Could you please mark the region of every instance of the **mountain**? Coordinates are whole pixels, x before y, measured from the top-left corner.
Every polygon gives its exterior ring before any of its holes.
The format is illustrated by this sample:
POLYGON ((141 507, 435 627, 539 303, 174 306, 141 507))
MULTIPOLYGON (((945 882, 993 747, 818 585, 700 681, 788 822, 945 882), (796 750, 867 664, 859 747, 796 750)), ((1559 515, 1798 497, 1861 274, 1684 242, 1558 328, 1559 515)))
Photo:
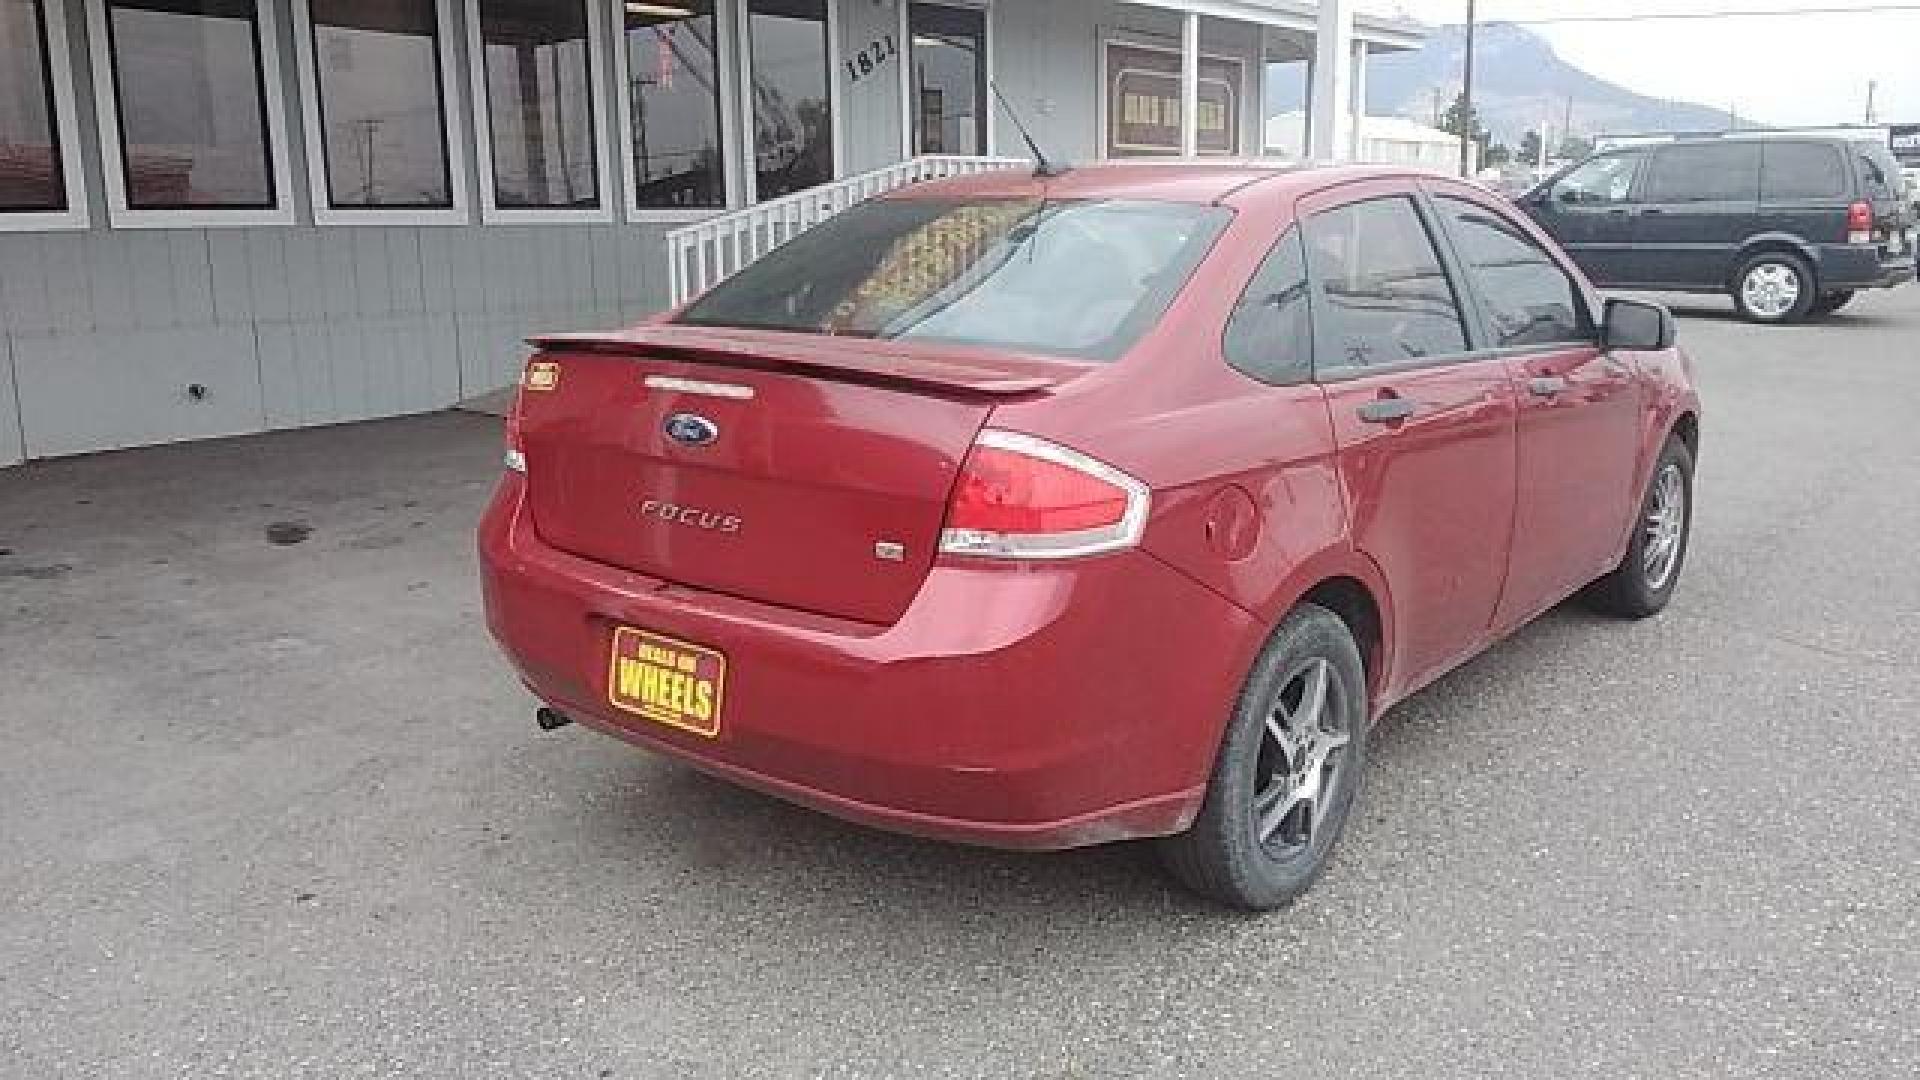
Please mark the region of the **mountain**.
MULTIPOLYGON (((1724 129, 1729 126, 1728 112, 1705 105, 1652 98, 1590 74, 1564 61, 1546 40, 1520 25, 1493 23, 1481 26, 1476 35, 1475 98, 1482 120, 1499 141, 1514 146, 1525 132, 1547 123, 1559 134, 1571 100, 1572 130, 1581 135, 1724 129)), ((1368 113, 1406 116, 1427 123, 1457 95, 1464 63, 1464 26, 1436 27, 1421 50, 1375 57, 1368 68, 1368 113)), ((1303 108, 1301 80, 1271 79, 1267 105, 1269 115, 1303 108)))

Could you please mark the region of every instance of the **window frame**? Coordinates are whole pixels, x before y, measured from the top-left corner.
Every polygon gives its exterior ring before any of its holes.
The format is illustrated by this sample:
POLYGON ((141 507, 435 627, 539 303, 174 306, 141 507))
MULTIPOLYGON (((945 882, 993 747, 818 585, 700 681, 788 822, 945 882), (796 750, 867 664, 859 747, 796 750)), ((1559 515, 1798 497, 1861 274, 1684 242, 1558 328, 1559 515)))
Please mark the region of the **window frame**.
POLYGON ((1370 184, 1364 182, 1352 191, 1338 189, 1319 198, 1305 199, 1296 207, 1295 220, 1299 225, 1301 243, 1306 245, 1305 226, 1314 218, 1370 202, 1400 199, 1410 204, 1447 281, 1461 325, 1463 350, 1377 365, 1356 365, 1322 362, 1319 333, 1326 320, 1321 297, 1323 278, 1315 264, 1310 246, 1305 247, 1309 300, 1309 317, 1314 327, 1313 382, 1326 385, 1494 359, 1497 350, 1490 350, 1477 295, 1466 280, 1458 257, 1423 187, 1401 186, 1387 182, 1370 184))
POLYGON ((1741 139, 1728 139, 1719 141, 1674 142, 1656 145, 1647 160, 1643 174, 1637 178, 1638 204, 1649 206, 1705 206, 1752 203, 1758 206, 1762 187, 1763 147, 1761 140, 1741 139), (1753 160, 1752 183, 1749 193, 1732 197, 1675 199, 1662 197, 1653 186, 1663 159, 1672 159, 1686 154, 1705 153, 1728 148, 1751 152, 1753 160))
POLYGON ((1317 361, 1317 345, 1312 277, 1307 268, 1307 254, 1304 237, 1305 226, 1303 217, 1289 222, 1279 238, 1263 255, 1246 280, 1222 324, 1220 349, 1223 361, 1228 368, 1254 382, 1267 387, 1286 387, 1312 384, 1316 381, 1317 361), (1306 285, 1306 359, 1298 376, 1276 380, 1254 373, 1237 361, 1232 347, 1234 323, 1244 309, 1249 295, 1275 260, 1283 256, 1288 247, 1299 254, 1302 268, 1302 278, 1306 285))
POLYGON ((108 221, 116 229, 232 228, 286 226, 298 224, 298 205, 294 197, 286 104, 280 56, 280 24, 273 0, 253 0, 260 100, 267 165, 275 203, 269 208, 240 208, 196 207, 153 209, 134 208, 129 203, 125 140, 121 120, 108 8, 114 0, 87 0, 88 54, 91 63, 108 221))
POLYGON ((291 7, 309 193, 314 224, 324 226, 382 225, 403 226, 469 225, 473 213, 468 181, 467 136, 460 100, 458 40, 461 32, 452 14, 452 0, 432 0, 435 13, 439 65, 438 76, 442 109, 441 136, 445 145, 452 206, 441 208, 403 207, 334 207, 328 174, 321 97, 310 0, 291 0, 291 7))
POLYGON ((59 159, 66 207, 61 210, 0 211, 0 233, 34 231, 81 230, 91 227, 91 216, 79 128, 79 111, 75 89, 66 0, 34 0, 40 22, 50 114, 55 130, 53 150, 59 159))
POLYGON ((1555 245, 1544 243, 1538 229, 1522 215, 1513 214, 1464 190, 1427 183, 1420 186, 1417 203, 1438 229, 1436 240, 1443 262, 1461 285, 1456 285, 1456 297, 1464 296, 1469 332, 1470 355, 1477 357, 1511 357, 1602 347, 1601 308, 1588 281, 1555 245), (1443 198, 1470 205, 1499 217, 1528 239, 1571 284, 1583 333, 1591 336, 1575 340, 1498 346, 1493 322, 1476 269, 1460 249, 1449 216, 1438 202, 1443 198))
POLYGON ((613 6, 598 0, 568 0, 583 5, 587 21, 590 94, 594 115, 592 138, 596 153, 595 175, 600 195, 598 207, 582 209, 501 207, 498 203, 493 147, 492 112, 480 15, 480 0, 462 0, 469 83, 473 114, 473 160, 478 179, 480 216, 484 224, 610 224, 617 221, 616 207, 625 199, 616 186, 616 175, 609 154, 619 146, 610 127, 614 102, 608 90, 608 58, 611 52, 607 22, 613 6))
POLYGON ((913 43, 911 9, 915 7, 944 7, 979 13, 982 20, 983 33, 982 56, 983 71, 979 89, 984 117, 982 156, 991 156, 997 144, 997 128, 999 108, 992 91, 995 67, 995 0, 899 0, 899 38, 905 44, 898 76, 902 125, 901 153, 903 162, 923 155, 919 151, 919 114, 914 100, 913 43))
POLYGON ((1757 200, 1761 206, 1815 203, 1832 204, 1852 201, 1854 179, 1849 169, 1848 155, 1842 146, 1824 140, 1787 138, 1762 140, 1757 200), (1772 154, 1786 147, 1816 148, 1830 155, 1836 167, 1833 176, 1838 182, 1836 189, 1826 194, 1814 195, 1791 195, 1769 194, 1768 187, 1770 174, 1769 159, 1772 154))
MULTIPOLYGON (((740 159, 738 171, 741 207, 750 207, 805 197, 813 188, 765 198, 758 191, 757 117, 753 90, 755 62, 751 31, 754 0, 722 0, 731 11, 736 26, 737 114, 731 117, 737 126, 735 142, 740 159)), ((841 0, 822 0, 825 10, 825 81, 828 102, 831 173, 827 185, 846 179, 845 94, 838 72, 843 61, 841 0)))
POLYGON ((749 166, 741 159, 742 144, 737 132, 745 125, 739 111, 742 87, 725 73, 741 63, 745 52, 742 42, 744 10, 739 0, 713 0, 716 35, 717 85, 719 100, 719 141, 723 162, 725 199, 721 206, 690 208, 643 207, 639 205, 639 180, 633 161, 636 142, 631 122, 633 98, 630 77, 629 54, 625 41, 624 0, 607 0, 614 20, 610 48, 613 55, 611 70, 615 78, 614 104, 619 118, 617 146, 621 163, 622 208, 627 222, 678 224, 699 222, 745 206, 743 170, 749 166))
MULTIPOLYGON (((1178 45, 1169 45, 1146 32, 1115 28, 1099 36, 1097 66, 1099 83, 1096 90, 1097 160, 1103 162, 1144 163, 1187 160, 1177 151, 1171 154, 1140 154, 1115 156, 1108 153, 1111 139, 1111 47, 1116 46, 1177 57, 1184 55, 1178 45)), ((1204 44, 1197 55, 1201 59, 1235 66, 1239 75, 1231 89, 1238 96, 1236 126, 1233 132, 1235 150, 1225 154, 1201 153, 1194 160, 1227 163, 1247 158, 1247 114, 1254 99, 1248 91, 1261 92, 1262 88, 1249 82, 1257 82, 1248 56, 1211 51, 1204 44)), ((1254 141, 1264 142, 1264 130, 1254 141)))
POLYGON ((1547 206, 1555 212, 1584 209, 1601 210, 1638 205, 1643 202, 1643 191, 1653 156, 1649 146, 1626 146, 1593 154, 1569 167, 1545 183, 1543 190, 1547 206), (1556 196, 1562 185, 1576 173, 1601 160, 1634 158, 1632 177, 1626 195, 1620 202, 1562 202, 1556 196))

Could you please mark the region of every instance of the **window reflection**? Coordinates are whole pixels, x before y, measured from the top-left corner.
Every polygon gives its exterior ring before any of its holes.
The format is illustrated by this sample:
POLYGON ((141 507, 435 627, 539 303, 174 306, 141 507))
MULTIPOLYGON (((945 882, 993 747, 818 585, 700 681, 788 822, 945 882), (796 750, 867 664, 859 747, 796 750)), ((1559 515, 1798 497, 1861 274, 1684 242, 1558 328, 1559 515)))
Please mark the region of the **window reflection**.
POLYGON ((600 206, 588 15, 584 2, 554 3, 550 0, 480 0, 480 29, 483 44, 496 206, 513 209, 592 209, 600 206))
POLYGON ((985 14, 979 10, 916 3, 911 9, 914 102, 918 152, 925 154, 982 155, 986 145, 985 40, 985 14))
POLYGON ((773 198, 831 181, 834 170, 827 62, 827 25, 825 0, 749 0, 749 43, 752 55, 752 114, 754 119, 757 192, 761 199, 773 198))
POLYGON ((110 0, 108 23, 125 169, 127 205, 132 209, 270 209, 277 203, 268 142, 254 0, 110 0))
POLYGON ((441 92, 438 33, 434 0, 310 0, 314 51, 330 204, 337 208, 397 207, 446 208, 453 205, 441 92))
POLYGON ((721 144, 719 77, 713 0, 679 0, 672 4, 627 4, 625 20, 626 75, 630 89, 633 166, 638 207, 716 207, 725 203, 725 184, 721 144))
POLYGON ((56 149, 58 142, 52 102, 44 13, 38 0, 0 0, 0 212, 17 211, 43 212, 67 210, 62 164, 56 149))

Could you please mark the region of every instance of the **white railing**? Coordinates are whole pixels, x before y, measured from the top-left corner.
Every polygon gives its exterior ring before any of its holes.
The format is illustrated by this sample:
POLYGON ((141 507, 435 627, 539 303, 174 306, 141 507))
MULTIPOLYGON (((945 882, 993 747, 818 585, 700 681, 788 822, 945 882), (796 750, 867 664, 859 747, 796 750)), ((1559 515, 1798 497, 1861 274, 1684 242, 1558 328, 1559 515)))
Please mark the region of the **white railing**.
POLYGON ((920 157, 710 218, 674 230, 667 235, 670 304, 676 307, 732 275, 795 236, 865 200, 909 184, 1000 169, 1031 166, 1031 162, 1018 158, 941 156, 920 157))

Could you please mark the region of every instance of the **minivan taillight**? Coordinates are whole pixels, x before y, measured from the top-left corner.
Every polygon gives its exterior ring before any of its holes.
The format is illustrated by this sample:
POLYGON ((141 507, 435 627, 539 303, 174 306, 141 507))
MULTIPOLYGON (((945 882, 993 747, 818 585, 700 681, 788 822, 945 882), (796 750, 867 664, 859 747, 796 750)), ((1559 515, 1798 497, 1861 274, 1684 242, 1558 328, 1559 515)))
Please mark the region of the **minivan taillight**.
POLYGON ((1136 545, 1144 529, 1151 498, 1144 483, 1087 455, 1032 436, 994 429, 982 430, 967 458, 950 499, 940 545, 942 553, 1011 559, 1061 559, 1096 554, 1136 545))
POLYGON ((1864 245, 1873 243, 1873 210, 1869 203, 1862 201, 1852 203, 1848 209, 1848 244, 1864 245))

